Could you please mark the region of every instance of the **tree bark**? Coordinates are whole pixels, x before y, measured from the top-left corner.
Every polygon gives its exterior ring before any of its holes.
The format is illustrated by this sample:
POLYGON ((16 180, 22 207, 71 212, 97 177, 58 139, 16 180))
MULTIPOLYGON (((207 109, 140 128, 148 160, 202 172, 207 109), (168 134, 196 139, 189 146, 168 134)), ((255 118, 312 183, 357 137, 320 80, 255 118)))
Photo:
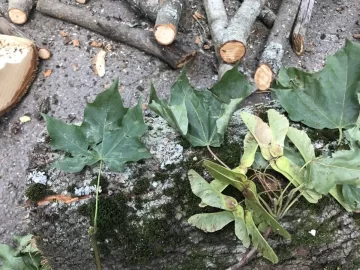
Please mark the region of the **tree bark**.
POLYGON ((165 45, 169 45, 175 40, 177 33, 178 29, 178 25, 181 15, 182 10, 186 0, 165 0, 162 4, 158 12, 155 24, 154 31, 155 38, 159 44, 165 45))
POLYGON ((126 0, 135 10, 140 12, 151 20, 155 22, 157 18, 158 9, 159 9, 158 1, 156 0, 126 0))
POLYGON ((164 61, 174 68, 179 68, 184 66, 188 62, 193 59, 196 53, 195 51, 183 45, 178 42, 174 42, 171 46, 162 46, 157 43, 151 32, 135 28, 132 28, 124 24, 107 21, 106 19, 100 18, 94 18, 91 13, 84 9, 58 2, 54 0, 39 0, 36 9, 42 13, 80 26, 108 37, 116 41, 125 43, 142 51, 155 56, 164 61))
MULTIPOLYGON (((2 16, 0 14, 0 34, 13 36, 20 37, 28 39, 33 40, 32 38, 27 35, 15 26, 12 24, 2 16)), ((37 44, 36 45, 38 49, 38 55, 40 59, 46 60, 50 58, 51 56, 51 52, 46 48, 37 44)))
POLYGON ((292 47, 295 53, 300 56, 304 53, 304 43, 307 30, 310 21, 313 8, 315 0, 302 0, 298 14, 295 22, 294 27, 292 34, 292 47))
POLYGON ((255 72, 254 79, 257 85, 259 90, 266 90, 270 87, 274 74, 277 74, 282 64, 282 59, 284 55, 291 29, 295 19, 299 6, 301 0, 283 0, 273 27, 269 36, 264 50, 261 56, 258 67, 255 72))
POLYGON ((34 6, 35 0, 9 0, 9 6, 8 10, 9 12, 9 16, 12 22, 18 24, 23 24, 27 21, 32 8, 34 6))

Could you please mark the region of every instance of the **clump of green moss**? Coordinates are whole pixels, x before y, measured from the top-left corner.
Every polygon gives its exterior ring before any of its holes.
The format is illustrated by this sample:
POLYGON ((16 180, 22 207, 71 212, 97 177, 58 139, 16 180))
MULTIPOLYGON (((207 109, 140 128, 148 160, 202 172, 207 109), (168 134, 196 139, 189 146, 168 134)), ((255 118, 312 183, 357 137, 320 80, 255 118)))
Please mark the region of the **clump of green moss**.
POLYGON ((133 192, 135 195, 139 195, 143 194, 149 189, 150 185, 150 180, 147 178, 139 178, 135 183, 133 188, 133 192))
POLYGON ((67 192, 72 193, 70 194, 74 194, 76 186, 75 184, 71 184, 73 185, 69 185, 67 188, 67 192))
POLYGON ((42 184, 38 183, 34 183, 29 186, 25 192, 26 198, 27 196, 29 200, 33 202, 35 202, 39 201, 43 199, 47 196, 55 194, 52 190, 49 189, 47 185, 42 184))

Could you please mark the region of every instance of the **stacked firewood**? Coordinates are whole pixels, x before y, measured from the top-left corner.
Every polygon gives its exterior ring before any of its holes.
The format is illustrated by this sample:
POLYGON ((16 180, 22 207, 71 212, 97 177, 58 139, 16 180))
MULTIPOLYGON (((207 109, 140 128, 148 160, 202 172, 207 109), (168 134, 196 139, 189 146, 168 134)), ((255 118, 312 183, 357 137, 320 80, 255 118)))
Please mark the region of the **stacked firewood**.
MULTIPOLYGON (((219 77, 242 59, 246 53, 247 47, 247 41, 253 24, 258 17, 271 31, 254 76, 254 80, 260 90, 267 90, 278 71, 291 33, 292 46, 296 54, 301 55, 304 51, 304 39, 314 3, 314 0, 283 0, 277 15, 265 5, 266 0, 243 0, 239 8, 231 19, 228 18, 224 5, 223 0, 204 0, 203 2, 212 38, 212 42, 217 60, 219 77)), ((105 18, 94 18, 90 11, 79 6, 66 4, 55 0, 37 0, 36 11, 83 27, 119 42, 125 43, 162 60, 174 68, 181 68, 195 57, 196 50, 184 45, 176 38, 178 33, 178 26, 183 9, 187 2, 183 0, 126 0, 135 10, 147 16, 154 24, 153 32, 129 26, 123 23, 109 21, 105 18)), ((35 0, 9 0, 8 16, 14 24, 23 24, 28 20, 30 12, 35 5, 35 0)), ((5 19, 0 16, 0 31, 3 40, 5 35, 21 37, 27 39, 26 35, 5 19)), ((37 48, 37 55, 42 59, 47 59, 51 57, 50 51, 36 44, 31 44, 32 48, 37 48)), ((76 0, 76 2, 85 4, 87 0, 76 0)))

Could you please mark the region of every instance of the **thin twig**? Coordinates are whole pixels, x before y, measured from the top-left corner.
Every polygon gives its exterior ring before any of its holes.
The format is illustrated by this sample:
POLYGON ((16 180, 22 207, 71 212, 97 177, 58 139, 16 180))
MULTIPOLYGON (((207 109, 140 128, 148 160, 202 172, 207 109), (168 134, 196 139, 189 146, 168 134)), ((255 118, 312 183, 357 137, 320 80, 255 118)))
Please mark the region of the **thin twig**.
POLYGON ((214 160, 217 160, 219 162, 225 167, 229 169, 231 169, 222 161, 221 161, 211 149, 209 145, 207 145, 207 148, 211 155, 213 156, 214 160))

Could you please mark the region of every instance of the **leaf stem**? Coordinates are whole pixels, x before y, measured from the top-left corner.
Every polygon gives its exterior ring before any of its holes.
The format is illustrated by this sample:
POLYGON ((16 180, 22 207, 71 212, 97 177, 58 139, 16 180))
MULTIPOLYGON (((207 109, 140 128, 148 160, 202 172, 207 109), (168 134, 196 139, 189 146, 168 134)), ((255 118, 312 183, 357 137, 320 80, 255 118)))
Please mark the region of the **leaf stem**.
POLYGON ((220 163, 222 163, 220 164, 227 168, 230 169, 223 161, 221 161, 222 160, 218 158, 216 154, 212 151, 209 145, 207 145, 207 148, 211 155, 213 156, 214 160, 220 161, 219 162, 220 163))
POLYGON ((97 230, 97 225, 98 209, 98 204, 99 190, 101 174, 102 166, 103 161, 101 159, 100 163, 98 176, 97 181, 96 191, 95 206, 94 223, 94 234, 96 234, 97 230))
POLYGON ((339 128, 339 136, 338 145, 340 145, 342 140, 343 136, 342 128, 339 128))
POLYGON ((98 247, 96 238, 97 228, 98 207, 99 201, 99 191, 101 174, 103 161, 101 159, 100 163, 98 175, 97 180, 96 192, 95 203, 95 209, 93 227, 90 227, 88 231, 89 234, 91 239, 91 245, 92 245, 95 257, 95 261, 97 266, 97 270, 102 270, 100 255, 98 247))

